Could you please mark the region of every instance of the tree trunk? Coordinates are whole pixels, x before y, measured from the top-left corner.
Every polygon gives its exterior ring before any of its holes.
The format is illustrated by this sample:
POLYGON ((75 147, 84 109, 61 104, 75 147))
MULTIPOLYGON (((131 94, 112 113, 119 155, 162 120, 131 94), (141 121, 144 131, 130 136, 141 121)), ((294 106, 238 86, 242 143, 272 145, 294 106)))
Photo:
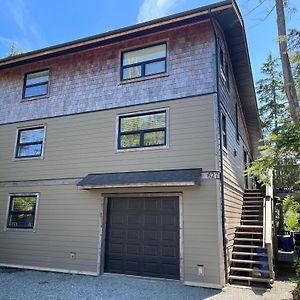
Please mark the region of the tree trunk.
POLYGON ((291 66, 288 54, 287 45, 287 40, 285 18, 283 0, 276 0, 277 24, 278 33, 279 37, 279 46, 282 68, 283 72, 284 84, 284 89, 289 103, 289 107, 292 119, 296 122, 300 122, 300 112, 299 103, 295 86, 293 78, 291 66))

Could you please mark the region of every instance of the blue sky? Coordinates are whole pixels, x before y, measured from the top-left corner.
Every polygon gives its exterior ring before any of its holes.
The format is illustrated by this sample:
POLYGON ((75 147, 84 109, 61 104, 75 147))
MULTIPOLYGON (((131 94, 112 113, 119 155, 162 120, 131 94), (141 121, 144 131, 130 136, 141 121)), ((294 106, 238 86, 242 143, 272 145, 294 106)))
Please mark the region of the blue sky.
MULTIPOLYGON (((82 1, 66 0, 0 0, 0 57, 7 56, 12 40, 16 42, 19 48, 23 48, 27 51, 33 50, 104 32, 163 16, 217 2, 213 0, 112 0, 108 1, 100 0, 86 0, 82 1)), ((245 22, 254 78, 256 81, 260 76, 260 67, 271 50, 273 54, 278 55, 278 47, 276 43, 276 36, 277 32, 275 10, 271 13, 267 19, 263 20, 273 6, 276 0, 264 0, 262 5, 255 9, 260 0, 237 0, 245 22)), ((290 6, 296 8, 298 12, 288 15, 288 28, 300 28, 300 0, 290 0, 290 6)))

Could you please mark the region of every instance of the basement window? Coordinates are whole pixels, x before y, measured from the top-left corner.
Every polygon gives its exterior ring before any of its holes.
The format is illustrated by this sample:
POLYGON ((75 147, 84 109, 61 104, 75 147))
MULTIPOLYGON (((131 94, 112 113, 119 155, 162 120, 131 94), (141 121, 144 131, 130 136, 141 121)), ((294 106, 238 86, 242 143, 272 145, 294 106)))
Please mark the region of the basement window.
POLYGON ((24 78, 23 95, 23 99, 25 99, 35 97, 44 96, 48 94, 49 80, 49 70, 44 70, 40 71, 31 73, 26 73, 24 78))
POLYGON ((166 63, 167 47, 166 43, 155 45, 128 51, 122 53, 121 64, 121 80, 126 80, 139 78, 167 72, 166 71, 166 63))
POLYGON ((118 149, 134 149, 138 148, 161 147, 166 147, 167 143, 167 110, 162 110, 164 111, 159 111, 136 114, 121 116, 118 117, 118 149))
POLYGON ((41 157, 43 153, 43 148, 45 136, 45 129, 44 125, 39 127, 19 129, 18 128, 17 137, 17 141, 15 153, 15 158, 34 158, 41 157))
POLYGON ((23 195, 10 195, 9 199, 9 203, 7 219, 7 228, 16 229, 34 229, 35 223, 38 194, 27 194, 23 195))

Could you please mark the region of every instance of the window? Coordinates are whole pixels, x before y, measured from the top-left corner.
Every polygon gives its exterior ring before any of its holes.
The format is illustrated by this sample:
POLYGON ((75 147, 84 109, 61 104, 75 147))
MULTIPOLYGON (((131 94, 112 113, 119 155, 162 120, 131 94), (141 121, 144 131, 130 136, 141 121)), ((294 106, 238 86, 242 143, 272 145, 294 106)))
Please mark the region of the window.
POLYGON ((165 146, 166 144, 166 111, 157 111, 159 112, 146 113, 119 117, 118 149, 142 148, 146 147, 165 146))
POLYGON ((49 76, 49 70, 45 70, 36 72, 32 73, 29 73, 25 74, 23 92, 23 99, 28 98, 46 95, 48 94, 49 76))
POLYGON ((226 85, 227 89, 230 90, 230 83, 229 78, 230 80, 229 75, 230 77, 229 72, 229 67, 227 63, 226 63, 225 67, 225 71, 226 85))
POLYGON ((221 122, 222 130, 222 137, 223 147, 227 149, 227 134, 226 121, 226 117, 224 113, 222 113, 222 118, 221 122))
POLYGON ((41 126, 42 127, 38 127, 26 129, 19 129, 18 132, 17 137, 17 141, 15 157, 18 158, 22 158, 41 157, 43 152, 43 145, 44 141, 45 127, 41 126))
POLYGON ((221 69, 221 70, 224 74, 224 53, 222 48, 220 47, 219 55, 220 57, 219 56, 220 62, 219 61, 221 69))
POLYGON ((31 229, 33 229, 35 224, 36 209, 38 194, 34 194, 32 195, 10 195, 9 202, 8 214, 7 219, 7 228, 31 229))
POLYGON ((151 46, 140 49, 124 52, 122 53, 121 72, 121 80, 125 80, 143 77, 166 72, 166 44, 158 44, 160 45, 151 46))
POLYGON ((239 115, 238 106, 236 102, 235 107, 235 115, 236 131, 236 139, 238 142, 240 137, 239 134, 239 115))

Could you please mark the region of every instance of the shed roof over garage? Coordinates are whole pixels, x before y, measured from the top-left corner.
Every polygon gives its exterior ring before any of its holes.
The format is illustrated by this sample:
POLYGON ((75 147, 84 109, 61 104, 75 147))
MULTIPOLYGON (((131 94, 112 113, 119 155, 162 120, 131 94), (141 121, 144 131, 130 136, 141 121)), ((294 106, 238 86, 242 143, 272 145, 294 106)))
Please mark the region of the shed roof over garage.
POLYGON ((96 189, 105 188, 128 187, 162 186, 192 186, 199 185, 201 176, 202 168, 196 168, 194 169, 183 169, 165 170, 143 171, 130 172, 108 173, 89 174, 76 185, 83 189, 96 189))

